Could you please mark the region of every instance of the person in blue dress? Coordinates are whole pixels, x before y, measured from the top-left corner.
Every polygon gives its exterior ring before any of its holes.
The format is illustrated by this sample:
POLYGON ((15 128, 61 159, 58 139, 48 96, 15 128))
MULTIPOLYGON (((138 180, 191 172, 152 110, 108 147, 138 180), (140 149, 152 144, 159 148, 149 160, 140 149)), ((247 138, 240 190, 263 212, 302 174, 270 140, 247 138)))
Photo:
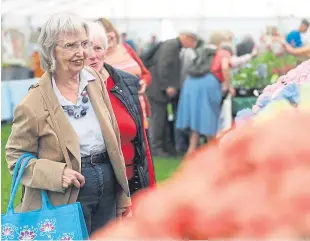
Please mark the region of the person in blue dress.
POLYGON ((220 115, 222 98, 222 93, 230 92, 233 95, 235 91, 230 84, 230 74, 231 66, 230 62, 232 53, 229 51, 220 47, 221 44, 226 40, 226 36, 222 32, 217 32, 211 36, 209 43, 213 45, 208 45, 208 48, 212 47, 216 49, 216 51, 210 67, 210 72, 207 73, 198 77, 190 76, 185 80, 184 85, 181 92, 177 114, 176 127, 182 130, 190 130, 191 134, 190 133, 189 147, 186 154, 189 154, 196 150, 199 144, 199 139, 201 135, 205 136, 208 141, 211 141, 216 136, 218 129, 218 124, 220 115))

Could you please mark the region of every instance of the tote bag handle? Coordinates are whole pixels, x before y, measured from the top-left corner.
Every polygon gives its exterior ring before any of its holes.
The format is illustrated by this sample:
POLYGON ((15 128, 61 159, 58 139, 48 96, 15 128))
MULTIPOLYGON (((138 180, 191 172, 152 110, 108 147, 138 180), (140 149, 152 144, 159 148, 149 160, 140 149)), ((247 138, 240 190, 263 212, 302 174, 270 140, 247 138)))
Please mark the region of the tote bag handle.
POLYGON ((13 175, 12 178, 12 182, 11 186, 10 195, 12 195, 12 192, 15 185, 16 180, 19 170, 20 167, 23 160, 26 158, 31 156, 32 158, 36 158, 35 156, 30 153, 24 153, 24 154, 20 156, 16 162, 14 169, 13 175))
MULTIPOLYGON (((18 166, 15 167, 14 172, 15 178, 12 183, 11 190, 12 190, 7 210, 7 215, 13 215, 14 213, 14 209, 13 204, 15 199, 19 184, 25 169, 31 159, 36 158, 31 154, 27 154, 27 153, 23 155, 18 159, 18 164, 21 165, 20 169, 18 171, 18 166), (22 160, 25 160, 21 163, 21 162, 22 160)), ((42 206, 41 210, 48 209, 52 209, 53 207, 48 198, 46 191, 42 190, 41 189, 42 206)))

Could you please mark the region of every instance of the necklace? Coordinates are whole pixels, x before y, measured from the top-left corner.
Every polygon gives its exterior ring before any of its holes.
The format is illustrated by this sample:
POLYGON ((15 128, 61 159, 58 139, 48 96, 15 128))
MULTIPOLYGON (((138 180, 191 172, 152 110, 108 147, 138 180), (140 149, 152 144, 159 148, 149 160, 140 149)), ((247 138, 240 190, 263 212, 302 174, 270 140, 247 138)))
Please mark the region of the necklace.
POLYGON ((78 119, 86 115, 89 108, 89 99, 86 87, 85 87, 78 99, 77 104, 75 105, 70 105, 62 106, 64 111, 70 116, 72 116, 77 119, 78 119))

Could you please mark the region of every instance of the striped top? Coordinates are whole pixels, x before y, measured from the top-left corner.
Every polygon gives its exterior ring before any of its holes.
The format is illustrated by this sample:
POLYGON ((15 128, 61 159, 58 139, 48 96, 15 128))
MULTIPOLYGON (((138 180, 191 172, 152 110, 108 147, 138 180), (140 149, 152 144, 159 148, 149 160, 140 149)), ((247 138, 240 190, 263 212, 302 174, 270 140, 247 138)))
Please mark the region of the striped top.
MULTIPOLYGON (((105 57, 105 62, 111 65, 115 68, 122 70, 134 75, 138 76, 140 80, 143 79, 146 83, 148 87, 151 82, 151 78, 152 78, 150 73, 143 64, 142 60, 139 57, 134 51, 128 44, 120 44, 115 48, 113 52, 109 52, 105 57)), ((142 110, 143 116, 144 128, 148 128, 149 124, 147 118, 150 114, 150 110, 148 102, 145 95, 140 95, 139 98, 142 110)))
POLYGON ((123 45, 117 45, 117 46, 113 52, 109 53, 105 56, 105 62, 111 65, 115 68, 125 71, 129 73, 138 76, 140 79, 141 75, 141 69, 139 65, 131 56, 123 45))

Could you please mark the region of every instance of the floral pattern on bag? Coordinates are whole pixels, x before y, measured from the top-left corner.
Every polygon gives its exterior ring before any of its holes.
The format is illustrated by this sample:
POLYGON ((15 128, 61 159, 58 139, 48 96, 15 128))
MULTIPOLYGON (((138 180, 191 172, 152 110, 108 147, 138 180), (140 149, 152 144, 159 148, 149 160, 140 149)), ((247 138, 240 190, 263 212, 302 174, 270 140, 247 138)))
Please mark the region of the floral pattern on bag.
POLYGON ((54 219, 47 219, 43 221, 38 224, 40 232, 40 236, 44 236, 46 235, 49 239, 51 238, 51 234, 56 232, 56 228, 55 226, 56 220, 54 219))
POLYGON ((35 239, 37 236, 37 229, 32 227, 24 226, 20 228, 19 229, 19 233, 18 231, 17 239, 21 241, 28 241, 35 240, 35 239))
POLYGON ((16 227, 14 225, 8 224, 4 224, 3 226, 2 224, 1 231, 1 238, 2 240, 6 240, 13 239, 14 237, 14 232, 16 231, 16 227))
POLYGON ((62 241, 66 241, 73 240, 74 234, 72 233, 65 233, 61 235, 57 240, 62 241))
POLYGON ((1 226, 1 240, 11 240, 30 241, 34 241, 39 236, 43 237, 46 236, 48 240, 66 241, 73 240, 74 238, 74 234, 73 232, 69 233, 63 233, 56 238, 58 239, 54 239, 52 235, 56 233, 56 220, 54 219, 46 219, 38 223, 38 228, 26 226, 20 227, 19 228, 9 223, 6 223, 1 226))

